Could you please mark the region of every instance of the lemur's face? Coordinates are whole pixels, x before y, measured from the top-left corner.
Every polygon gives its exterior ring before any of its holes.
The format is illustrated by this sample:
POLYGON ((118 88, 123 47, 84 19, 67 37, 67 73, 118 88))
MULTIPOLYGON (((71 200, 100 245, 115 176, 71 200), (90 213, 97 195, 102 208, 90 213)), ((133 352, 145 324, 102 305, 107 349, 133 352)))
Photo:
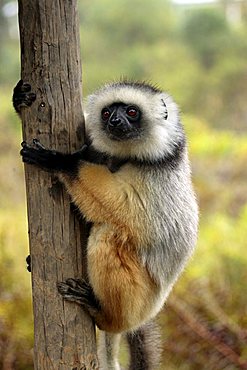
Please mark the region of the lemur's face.
POLYGON ((103 127, 110 139, 120 141, 135 139, 139 137, 142 131, 141 124, 141 111, 139 107, 135 105, 129 105, 119 102, 121 103, 114 103, 109 106, 104 107, 101 112, 101 119, 103 127))

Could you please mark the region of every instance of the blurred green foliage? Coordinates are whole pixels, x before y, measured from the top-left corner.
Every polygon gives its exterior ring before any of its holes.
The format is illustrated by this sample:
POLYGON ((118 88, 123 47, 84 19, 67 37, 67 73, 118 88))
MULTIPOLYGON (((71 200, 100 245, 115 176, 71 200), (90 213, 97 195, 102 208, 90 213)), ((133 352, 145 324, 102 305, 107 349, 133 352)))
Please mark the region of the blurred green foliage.
MULTIPOLYGON (((246 252, 247 234, 247 168, 246 164, 247 152, 247 71, 246 67, 247 49, 247 5, 242 1, 242 22, 230 23, 224 10, 227 2, 223 1, 211 6, 184 7, 174 6, 168 0, 140 1, 122 0, 84 0, 79 2, 80 10, 82 52, 85 95, 106 81, 125 76, 135 79, 151 80, 173 95, 181 107, 182 117, 189 140, 189 146, 194 181, 201 211, 200 232, 197 251, 186 271, 180 279, 160 316, 164 339, 164 360, 160 369, 198 370, 247 369, 247 310, 246 306, 247 288, 247 256, 246 252)), ((22 165, 18 155, 21 138, 20 124, 11 106, 12 89, 19 76, 19 45, 16 29, 16 17, 10 17, 6 8, 16 4, 7 0, 0 0, 0 155, 0 362, 0 368, 4 370, 32 370, 32 320, 30 290, 30 276, 25 270, 25 257, 28 253, 27 230, 24 183, 22 165)))

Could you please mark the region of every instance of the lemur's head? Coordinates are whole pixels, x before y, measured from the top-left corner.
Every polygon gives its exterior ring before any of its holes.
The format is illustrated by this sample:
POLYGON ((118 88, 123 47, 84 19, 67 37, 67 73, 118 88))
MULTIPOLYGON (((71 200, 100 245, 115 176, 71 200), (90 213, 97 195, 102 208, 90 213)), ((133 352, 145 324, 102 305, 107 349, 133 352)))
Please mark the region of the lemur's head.
POLYGON ((121 158, 130 157, 141 159, 155 160, 171 154, 184 139, 184 133, 180 123, 178 111, 177 107, 170 96, 164 93, 155 87, 145 83, 120 81, 115 83, 107 84, 93 94, 89 96, 86 111, 86 127, 95 149, 121 158))

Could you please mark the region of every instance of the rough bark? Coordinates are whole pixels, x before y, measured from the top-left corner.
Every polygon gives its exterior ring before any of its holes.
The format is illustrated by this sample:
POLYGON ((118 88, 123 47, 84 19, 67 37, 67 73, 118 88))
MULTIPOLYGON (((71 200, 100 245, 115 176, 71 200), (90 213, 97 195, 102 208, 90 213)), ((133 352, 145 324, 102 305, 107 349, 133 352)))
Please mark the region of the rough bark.
MULTIPOLYGON (((25 171, 28 211, 30 249, 32 261, 32 280, 34 323, 34 368, 40 370, 98 369, 95 344, 95 335, 93 323, 86 313, 77 304, 65 302, 57 292, 56 283, 70 277, 81 277, 85 269, 82 246, 85 239, 82 226, 71 209, 69 197, 53 175, 44 172, 34 167, 26 165, 25 171)), ((70 152, 79 148, 83 140, 83 123, 81 70, 77 5, 75 0, 19 0, 19 20, 21 47, 21 78, 31 84, 38 97, 31 107, 23 110, 22 116, 24 141, 31 142, 33 138, 38 138, 44 146, 66 152, 70 152)))

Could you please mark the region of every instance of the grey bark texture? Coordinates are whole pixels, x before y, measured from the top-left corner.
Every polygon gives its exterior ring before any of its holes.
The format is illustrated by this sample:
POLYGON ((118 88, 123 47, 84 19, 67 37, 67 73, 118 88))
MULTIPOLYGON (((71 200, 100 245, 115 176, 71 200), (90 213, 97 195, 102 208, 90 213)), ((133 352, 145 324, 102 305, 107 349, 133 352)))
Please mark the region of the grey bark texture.
MULTIPOLYGON (((34 366, 36 370, 85 370, 98 369, 95 340, 95 328, 90 318, 77 304, 65 302, 57 292, 56 283, 70 277, 80 278, 86 272, 82 245, 85 244, 85 229, 71 210, 69 197, 53 175, 44 172, 32 166, 25 165, 25 172, 28 212, 30 249, 32 261, 32 280, 34 323, 34 366)), ((34 137, 47 147, 66 152, 77 150, 83 142, 83 131, 82 90, 79 33, 79 26, 76 0, 18 0, 21 49, 21 78, 32 85, 32 89, 38 96, 32 107, 22 110, 23 139, 30 143, 34 137)))

